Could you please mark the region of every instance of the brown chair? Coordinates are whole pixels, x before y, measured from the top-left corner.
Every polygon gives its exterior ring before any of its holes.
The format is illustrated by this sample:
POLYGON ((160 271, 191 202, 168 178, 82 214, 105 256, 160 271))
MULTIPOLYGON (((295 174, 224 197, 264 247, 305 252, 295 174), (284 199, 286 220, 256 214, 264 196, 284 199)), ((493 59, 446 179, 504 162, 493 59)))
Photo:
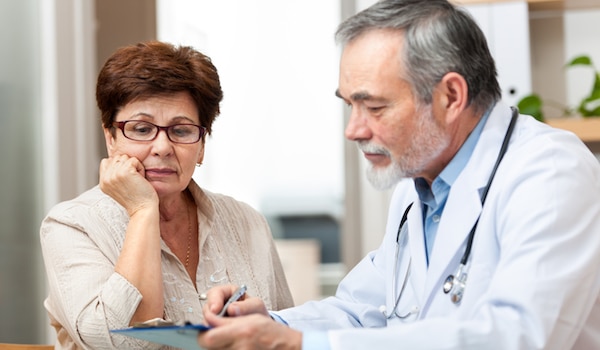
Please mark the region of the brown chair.
POLYGON ((50 345, 30 344, 16 344, 4 343, 0 343, 0 350, 52 350, 54 349, 54 345, 50 345))

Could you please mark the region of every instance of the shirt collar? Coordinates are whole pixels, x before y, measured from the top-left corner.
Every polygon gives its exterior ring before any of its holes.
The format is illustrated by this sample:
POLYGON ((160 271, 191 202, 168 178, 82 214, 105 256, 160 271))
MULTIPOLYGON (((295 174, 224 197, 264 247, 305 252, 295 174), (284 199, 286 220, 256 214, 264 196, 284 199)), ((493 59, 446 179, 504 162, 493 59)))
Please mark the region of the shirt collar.
POLYGON ((415 178, 415 187, 421 201, 433 208, 440 204, 448 195, 450 188, 466 165, 472 154, 479 139, 483 129, 491 113, 492 105, 484 114, 457 153, 450 162, 434 180, 430 188, 424 178, 415 178))

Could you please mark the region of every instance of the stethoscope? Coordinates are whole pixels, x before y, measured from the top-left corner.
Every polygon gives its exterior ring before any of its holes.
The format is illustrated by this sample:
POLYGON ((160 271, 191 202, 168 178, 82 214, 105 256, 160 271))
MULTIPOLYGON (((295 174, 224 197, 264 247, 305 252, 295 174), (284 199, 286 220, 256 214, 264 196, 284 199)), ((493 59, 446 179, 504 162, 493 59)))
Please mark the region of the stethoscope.
MULTIPOLYGON (((457 305, 461 302, 467 282, 467 263, 469 259, 474 238, 479 219, 478 217, 473 226, 469 234, 466 247, 455 274, 448 275, 442 287, 443 292, 450 295, 451 301, 457 305)), ((512 116, 495 163, 487 183, 481 197, 482 209, 498 167, 505 154, 519 114, 517 108, 511 106, 512 116)), ((408 266, 400 290, 391 313, 387 314, 385 309, 381 310, 386 318, 390 319, 395 316, 401 319, 405 319, 411 315, 419 312, 419 308, 415 306, 405 314, 398 314, 398 306, 410 275, 412 258, 411 256, 408 262, 408 266)), ((396 240, 395 261, 393 280, 393 295, 396 295, 396 285, 398 262, 400 246, 400 238, 404 224, 407 220, 408 214, 413 204, 414 203, 410 203, 404 212, 399 225, 396 240)), ((405 234, 407 236, 407 229, 405 234)))

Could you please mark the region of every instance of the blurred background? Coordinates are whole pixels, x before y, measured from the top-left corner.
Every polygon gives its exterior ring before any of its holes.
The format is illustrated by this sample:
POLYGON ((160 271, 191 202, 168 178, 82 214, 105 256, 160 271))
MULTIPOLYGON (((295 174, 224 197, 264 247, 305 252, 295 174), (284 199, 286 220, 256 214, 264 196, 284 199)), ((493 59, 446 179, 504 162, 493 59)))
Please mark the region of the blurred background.
MULTIPOLYGON (((95 76, 107 57, 120 46, 153 39, 193 46, 211 57, 220 74, 224 95, 221 115, 215 122, 212 136, 207 141, 205 162, 193 176, 203 188, 233 196, 252 205, 269 219, 296 303, 332 294, 342 275, 380 242, 384 232, 389 192, 372 191, 364 177, 364 161, 354 146, 342 138, 347 110, 334 95, 337 84, 337 66, 340 49, 332 38, 339 21, 371 4, 375 0, 223 0, 0 0, 0 156, 0 342, 51 343, 54 339, 42 304, 46 286, 38 238, 40 222, 49 208, 97 184, 98 163, 106 155, 95 98, 95 76)), ((456 1, 466 5, 485 31, 498 66, 504 99, 511 104, 534 90, 565 103, 578 100, 594 81, 584 73, 567 73, 563 67, 568 58, 585 53, 600 63, 600 45, 592 30, 600 19, 600 4, 590 0, 456 1)))

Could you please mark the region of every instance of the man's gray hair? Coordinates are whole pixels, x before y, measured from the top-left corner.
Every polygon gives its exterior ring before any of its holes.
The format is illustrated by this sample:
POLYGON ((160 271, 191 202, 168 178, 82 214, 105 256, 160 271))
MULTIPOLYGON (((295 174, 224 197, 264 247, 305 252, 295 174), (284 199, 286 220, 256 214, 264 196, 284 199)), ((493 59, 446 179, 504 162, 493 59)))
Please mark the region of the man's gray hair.
POLYGON ((345 45, 360 36, 372 30, 385 29, 394 30, 404 35, 404 46, 400 59, 406 71, 407 76, 402 77, 410 83, 419 102, 427 104, 431 104, 433 88, 448 72, 456 72, 464 77, 468 85, 469 93, 468 102, 478 111, 483 111, 501 98, 501 90, 498 83, 495 63, 489 51, 484 34, 471 16, 464 10, 456 7, 445 0, 381 0, 370 7, 349 18, 340 24, 336 33, 336 41, 340 44, 345 45))

